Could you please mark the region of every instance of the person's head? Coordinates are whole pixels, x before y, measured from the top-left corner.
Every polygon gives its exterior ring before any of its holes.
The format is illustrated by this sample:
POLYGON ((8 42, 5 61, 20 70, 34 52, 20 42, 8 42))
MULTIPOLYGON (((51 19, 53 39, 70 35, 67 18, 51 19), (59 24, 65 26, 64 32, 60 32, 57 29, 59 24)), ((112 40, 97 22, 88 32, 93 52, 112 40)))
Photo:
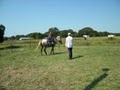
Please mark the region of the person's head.
POLYGON ((68 36, 71 36, 71 33, 68 33, 68 36))
POLYGON ((51 32, 49 32, 49 36, 53 36, 53 33, 51 32))

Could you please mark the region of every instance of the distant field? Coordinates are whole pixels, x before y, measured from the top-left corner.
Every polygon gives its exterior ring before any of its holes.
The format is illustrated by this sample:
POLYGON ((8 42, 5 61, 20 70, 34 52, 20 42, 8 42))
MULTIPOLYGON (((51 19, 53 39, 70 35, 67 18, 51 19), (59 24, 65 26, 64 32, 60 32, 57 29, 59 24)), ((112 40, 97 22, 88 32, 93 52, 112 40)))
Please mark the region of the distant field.
MULTIPOLYGON (((55 54, 53 55, 45 55, 45 53, 42 57, 40 54, 40 50, 35 51, 35 49, 37 45, 39 40, 26 40, 22 41, 16 40, 12 41, 6 41, 1 44, 0 45, 0 90, 120 90, 120 37, 116 37, 112 39, 108 39, 107 37, 94 37, 92 38, 87 38, 89 39, 85 40, 82 38, 74 38, 73 58, 72 61, 68 60, 67 51, 63 44, 61 45, 56 45, 55 50, 55 54)), ((50 52, 50 48, 48 48, 47 51, 50 52)), ((65 39, 63 39, 64 43, 65 39)))

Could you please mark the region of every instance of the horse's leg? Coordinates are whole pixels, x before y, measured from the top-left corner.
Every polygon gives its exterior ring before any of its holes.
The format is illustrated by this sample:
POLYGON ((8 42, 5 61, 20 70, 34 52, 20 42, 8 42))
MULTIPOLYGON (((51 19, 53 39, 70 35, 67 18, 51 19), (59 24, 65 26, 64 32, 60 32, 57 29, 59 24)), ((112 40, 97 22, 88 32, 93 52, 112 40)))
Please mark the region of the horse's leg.
POLYGON ((54 55, 54 46, 52 47, 53 53, 54 55))
POLYGON ((54 54, 54 46, 52 46, 50 54, 54 54))
POLYGON ((50 54, 52 54, 52 46, 51 49, 50 54))
POLYGON ((41 46, 41 55, 44 55, 42 54, 43 50, 43 46, 41 46))
POLYGON ((44 51, 47 56, 46 48, 48 47, 44 47, 44 51))

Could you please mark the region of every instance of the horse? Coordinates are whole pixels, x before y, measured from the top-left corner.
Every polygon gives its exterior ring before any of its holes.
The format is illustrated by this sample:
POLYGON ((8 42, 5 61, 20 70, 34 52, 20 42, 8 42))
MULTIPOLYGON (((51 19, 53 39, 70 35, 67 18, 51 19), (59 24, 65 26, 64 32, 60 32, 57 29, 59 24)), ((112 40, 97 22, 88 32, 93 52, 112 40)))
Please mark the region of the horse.
POLYGON ((43 49, 45 53, 47 56, 47 51, 45 50, 49 47, 51 47, 51 49, 50 54, 54 54, 54 48, 57 43, 58 43, 62 44, 62 40, 60 36, 56 36, 58 37, 55 39, 53 37, 53 42, 49 43, 47 38, 43 39, 40 41, 39 42, 37 48, 40 46, 41 48, 41 55, 43 55, 42 51, 43 53, 43 49))

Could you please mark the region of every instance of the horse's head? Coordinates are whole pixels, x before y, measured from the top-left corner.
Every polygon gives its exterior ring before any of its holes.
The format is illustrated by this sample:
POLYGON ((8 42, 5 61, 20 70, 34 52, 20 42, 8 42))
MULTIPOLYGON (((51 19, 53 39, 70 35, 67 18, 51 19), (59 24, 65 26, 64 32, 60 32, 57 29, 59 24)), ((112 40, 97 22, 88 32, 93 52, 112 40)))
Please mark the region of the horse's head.
POLYGON ((56 42, 62 44, 62 39, 59 35, 58 37, 57 35, 56 42))

